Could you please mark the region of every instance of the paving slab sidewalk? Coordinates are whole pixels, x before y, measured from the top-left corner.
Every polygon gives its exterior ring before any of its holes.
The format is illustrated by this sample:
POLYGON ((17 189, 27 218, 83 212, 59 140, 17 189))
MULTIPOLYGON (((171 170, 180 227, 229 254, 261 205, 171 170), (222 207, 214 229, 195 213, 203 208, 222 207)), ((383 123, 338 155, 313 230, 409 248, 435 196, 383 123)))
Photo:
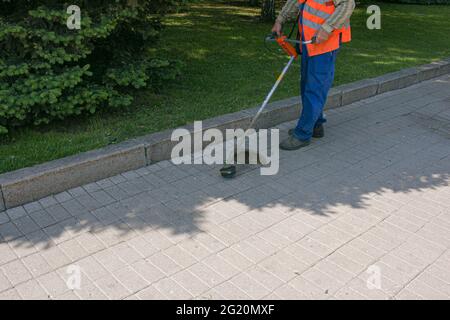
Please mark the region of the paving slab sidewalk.
MULTIPOLYGON (((202 165, 176 166, 166 161, 71 190, 0 213, 0 299, 349 299, 450 299, 450 76, 444 76, 403 89, 376 96, 329 112, 325 138, 314 141, 307 149, 281 153, 280 173, 274 176, 261 176, 256 168, 232 180, 223 180, 218 174, 218 167, 202 165)), ((284 131, 295 124, 291 121, 278 127, 284 131)))

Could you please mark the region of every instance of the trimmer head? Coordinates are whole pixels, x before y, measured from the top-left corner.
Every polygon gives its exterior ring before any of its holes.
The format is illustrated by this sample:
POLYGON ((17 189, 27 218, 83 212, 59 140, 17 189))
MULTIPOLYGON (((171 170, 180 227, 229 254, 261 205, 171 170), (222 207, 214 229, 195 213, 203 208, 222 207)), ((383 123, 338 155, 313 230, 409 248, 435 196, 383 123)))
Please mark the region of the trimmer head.
POLYGON ((234 154, 234 164, 226 164, 220 169, 220 173, 222 177, 230 179, 235 177, 237 173, 238 165, 240 169, 244 169, 244 173, 246 171, 245 168, 248 165, 263 165, 267 163, 267 159, 259 154, 255 154, 250 150, 242 151, 243 155, 243 159, 240 160, 244 163, 238 163, 238 154, 236 151, 234 154), (256 163, 253 163, 254 160, 251 160, 252 156, 256 159, 256 163))
POLYGON ((236 165, 224 165, 220 170, 220 174, 221 174, 223 178, 231 179, 232 178, 236 175, 236 165))

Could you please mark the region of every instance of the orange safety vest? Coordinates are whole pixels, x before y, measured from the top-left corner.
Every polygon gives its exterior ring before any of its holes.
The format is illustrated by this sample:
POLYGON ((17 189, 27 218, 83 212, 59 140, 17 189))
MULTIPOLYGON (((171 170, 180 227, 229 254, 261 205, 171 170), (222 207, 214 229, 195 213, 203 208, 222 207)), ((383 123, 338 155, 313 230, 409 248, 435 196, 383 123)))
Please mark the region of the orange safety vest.
MULTIPOLYGON (((335 6, 332 0, 298 0, 299 5, 304 4, 302 19, 302 24, 299 25, 300 31, 300 40, 303 31, 303 37, 305 41, 309 41, 314 36, 326 19, 332 15, 335 10, 335 6)), ((309 56, 318 55, 338 49, 340 45, 340 37, 342 42, 351 42, 351 34, 350 21, 347 21, 342 28, 334 30, 330 35, 327 41, 319 44, 306 44, 309 56)))

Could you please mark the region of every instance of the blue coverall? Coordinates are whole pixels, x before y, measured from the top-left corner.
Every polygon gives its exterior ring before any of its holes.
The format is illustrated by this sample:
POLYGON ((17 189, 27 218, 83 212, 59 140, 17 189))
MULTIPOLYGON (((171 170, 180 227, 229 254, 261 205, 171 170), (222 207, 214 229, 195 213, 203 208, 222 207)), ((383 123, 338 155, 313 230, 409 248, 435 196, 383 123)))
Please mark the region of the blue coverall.
MULTIPOLYGON (((324 107, 327 99, 328 93, 332 85, 334 79, 335 63, 338 50, 314 56, 309 56, 306 45, 302 45, 301 50, 301 86, 302 112, 294 132, 295 137, 303 141, 309 141, 312 136, 314 127, 322 124, 326 122, 323 112, 324 107)), ((302 11, 305 3, 300 5, 300 19, 299 24, 302 25, 302 11)), ((302 31, 302 42, 304 40, 302 31)))

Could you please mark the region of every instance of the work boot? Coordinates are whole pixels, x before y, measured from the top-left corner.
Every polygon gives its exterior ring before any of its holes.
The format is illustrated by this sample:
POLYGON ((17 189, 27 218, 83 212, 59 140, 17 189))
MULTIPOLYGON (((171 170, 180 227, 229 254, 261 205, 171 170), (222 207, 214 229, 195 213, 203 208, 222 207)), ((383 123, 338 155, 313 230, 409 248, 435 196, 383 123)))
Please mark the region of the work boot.
MULTIPOLYGON (((324 137, 324 126, 322 124, 313 128, 313 133, 312 137, 315 138, 320 138, 324 137)), ((295 128, 293 128, 288 131, 289 136, 292 136, 294 132, 295 128)))
POLYGON ((300 149, 300 148, 308 146, 310 143, 310 141, 308 140, 306 141, 300 140, 295 137, 291 135, 280 143, 279 147, 283 150, 288 150, 288 151, 300 149))

